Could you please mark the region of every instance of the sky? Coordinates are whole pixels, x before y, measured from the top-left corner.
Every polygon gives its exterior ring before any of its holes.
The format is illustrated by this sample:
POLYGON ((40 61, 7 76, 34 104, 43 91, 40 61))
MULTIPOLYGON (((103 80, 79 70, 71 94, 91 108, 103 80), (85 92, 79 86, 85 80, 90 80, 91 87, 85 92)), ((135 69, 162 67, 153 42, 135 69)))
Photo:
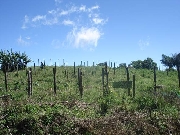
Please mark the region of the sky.
POLYGON ((162 66, 160 61, 163 54, 170 56, 176 53, 180 53, 180 0, 105 0, 107 1, 101 0, 53 0, 0 0, 0 49, 5 50, 10 50, 24 52, 30 57, 32 61, 29 65, 36 62, 45 60, 47 65, 53 65, 56 61, 57 65, 63 65, 63 58, 66 65, 73 65, 74 61, 78 66, 82 61, 84 62, 88 61, 91 66, 93 62, 98 63, 108 61, 115 62, 116 64, 125 63, 129 64, 133 61, 146 59, 148 57, 152 58, 161 68, 162 66))

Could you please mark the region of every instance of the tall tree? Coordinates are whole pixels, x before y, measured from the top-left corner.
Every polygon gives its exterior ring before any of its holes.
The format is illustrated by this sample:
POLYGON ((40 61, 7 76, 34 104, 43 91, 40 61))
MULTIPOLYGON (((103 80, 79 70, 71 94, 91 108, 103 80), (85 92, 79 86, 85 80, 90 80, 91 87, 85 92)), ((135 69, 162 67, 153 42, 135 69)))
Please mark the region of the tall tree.
POLYGON ((27 63, 31 62, 30 58, 28 58, 28 56, 24 53, 21 54, 16 52, 12 52, 12 50, 10 51, 6 50, 8 51, 2 51, 1 49, 0 54, 0 60, 1 70, 4 72, 12 71, 18 68, 18 69, 22 69, 27 66, 27 63))
POLYGON ((141 68, 146 69, 153 69, 155 65, 156 69, 157 67, 157 63, 155 63, 152 59, 148 57, 148 58, 142 61, 141 60, 133 61, 132 61, 130 65, 135 68, 138 69, 143 69, 141 68))
POLYGON ((162 55, 162 60, 160 60, 163 65, 167 67, 168 67, 169 70, 173 68, 174 66, 174 58, 169 56, 167 56, 163 54, 162 55))

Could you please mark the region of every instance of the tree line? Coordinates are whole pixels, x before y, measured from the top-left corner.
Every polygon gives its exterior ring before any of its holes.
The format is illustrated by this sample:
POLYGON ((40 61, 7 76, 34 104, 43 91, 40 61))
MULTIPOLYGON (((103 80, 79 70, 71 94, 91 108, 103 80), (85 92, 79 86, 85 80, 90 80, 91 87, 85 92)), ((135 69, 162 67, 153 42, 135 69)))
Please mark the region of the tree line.
MULTIPOLYGON (((24 53, 13 52, 12 49, 9 51, 5 51, 1 50, 0 53, 0 66, 2 71, 5 72, 10 72, 16 70, 18 68, 19 71, 27 66, 27 63, 31 62, 31 59, 24 53)), ((178 70, 180 66, 180 52, 179 54, 175 54, 171 56, 168 56, 164 54, 162 54, 162 59, 160 60, 162 64, 170 70, 176 68, 178 70)), ((157 69, 157 63, 152 60, 152 58, 148 58, 150 57, 147 58, 143 60, 132 61, 128 66, 135 67, 133 68, 140 69, 153 69, 155 66, 157 69)), ((118 66, 126 67, 126 63, 122 63, 118 66)), ((102 66, 105 64, 103 63, 99 63, 98 66, 102 66)))

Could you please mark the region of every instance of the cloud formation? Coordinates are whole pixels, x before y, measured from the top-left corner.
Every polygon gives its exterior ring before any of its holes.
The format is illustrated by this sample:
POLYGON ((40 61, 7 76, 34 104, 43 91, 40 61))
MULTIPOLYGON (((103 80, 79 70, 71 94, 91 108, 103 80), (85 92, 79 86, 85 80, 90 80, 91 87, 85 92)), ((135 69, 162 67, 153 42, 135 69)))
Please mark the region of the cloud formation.
MULTIPOLYGON (((29 27, 35 27, 40 25, 45 26, 51 25, 52 26, 56 26, 56 27, 61 25, 65 27, 67 27, 71 26, 71 30, 67 33, 66 38, 65 36, 66 43, 77 48, 82 48, 90 46, 92 47, 96 47, 98 43, 98 41, 101 37, 103 35, 102 28, 102 27, 108 20, 101 17, 100 16, 100 9, 99 5, 95 5, 91 7, 86 7, 88 6, 84 5, 77 6, 73 4, 68 5, 70 6, 66 6, 63 8, 58 8, 47 11, 46 14, 41 15, 39 14, 35 16, 30 18, 28 15, 25 15, 23 23, 21 28, 23 29, 27 29, 29 27)), ((55 0, 55 4, 60 3, 62 4, 62 0, 55 0)))
POLYGON ((69 33, 67 37, 68 41, 70 41, 72 43, 74 47, 79 48, 83 48, 90 47, 90 48, 98 46, 97 45, 98 41, 100 38, 102 34, 97 28, 93 27, 87 28, 89 27, 82 27, 79 29, 75 28, 70 32, 69 33))

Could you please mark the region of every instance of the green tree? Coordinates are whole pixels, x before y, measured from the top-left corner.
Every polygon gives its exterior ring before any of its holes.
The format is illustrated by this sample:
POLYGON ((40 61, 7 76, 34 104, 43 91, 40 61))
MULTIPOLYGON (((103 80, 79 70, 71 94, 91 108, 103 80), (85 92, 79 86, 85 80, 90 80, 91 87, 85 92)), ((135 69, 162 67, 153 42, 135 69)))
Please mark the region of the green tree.
POLYGON ((148 58, 143 61, 142 64, 142 68, 147 69, 153 69, 155 65, 156 69, 157 67, 157 63, 153 62, 153 60, 152 59, 148 57, 148 58))
POLYGON ((168 67, 169 70, 173 68, 174 66, 174 58, 169 56, 167 56, 163 54, 162 55, 162 59, 160 60, 163 65, 167 67, 168 67))
POLYGON ((130 65, 135 68, 137 69, 141 69, 142 67, 142 65, 143 61, 139 60, 135 61, 132 61, 130 65))
POLYGON ((148 57, 148 58, 143 61, 142 60, 132 61, 130 65, 135 68, 138 69, 153 69, 155 65, 156 69, 157 67, 157 63, 155 63, 152 59, 148 57))
POLYGON ((31 62, 30 58, 28 58, 28 56, 24 53, 21 54, 16 52, 12 52, 12 48, 11 51, 2 51, 1 49, 0 54, 0 60, 1 70, 4 72, 10 72, 18 68, 19 70, 22 69, 27 66, 27 63, 31 62))

